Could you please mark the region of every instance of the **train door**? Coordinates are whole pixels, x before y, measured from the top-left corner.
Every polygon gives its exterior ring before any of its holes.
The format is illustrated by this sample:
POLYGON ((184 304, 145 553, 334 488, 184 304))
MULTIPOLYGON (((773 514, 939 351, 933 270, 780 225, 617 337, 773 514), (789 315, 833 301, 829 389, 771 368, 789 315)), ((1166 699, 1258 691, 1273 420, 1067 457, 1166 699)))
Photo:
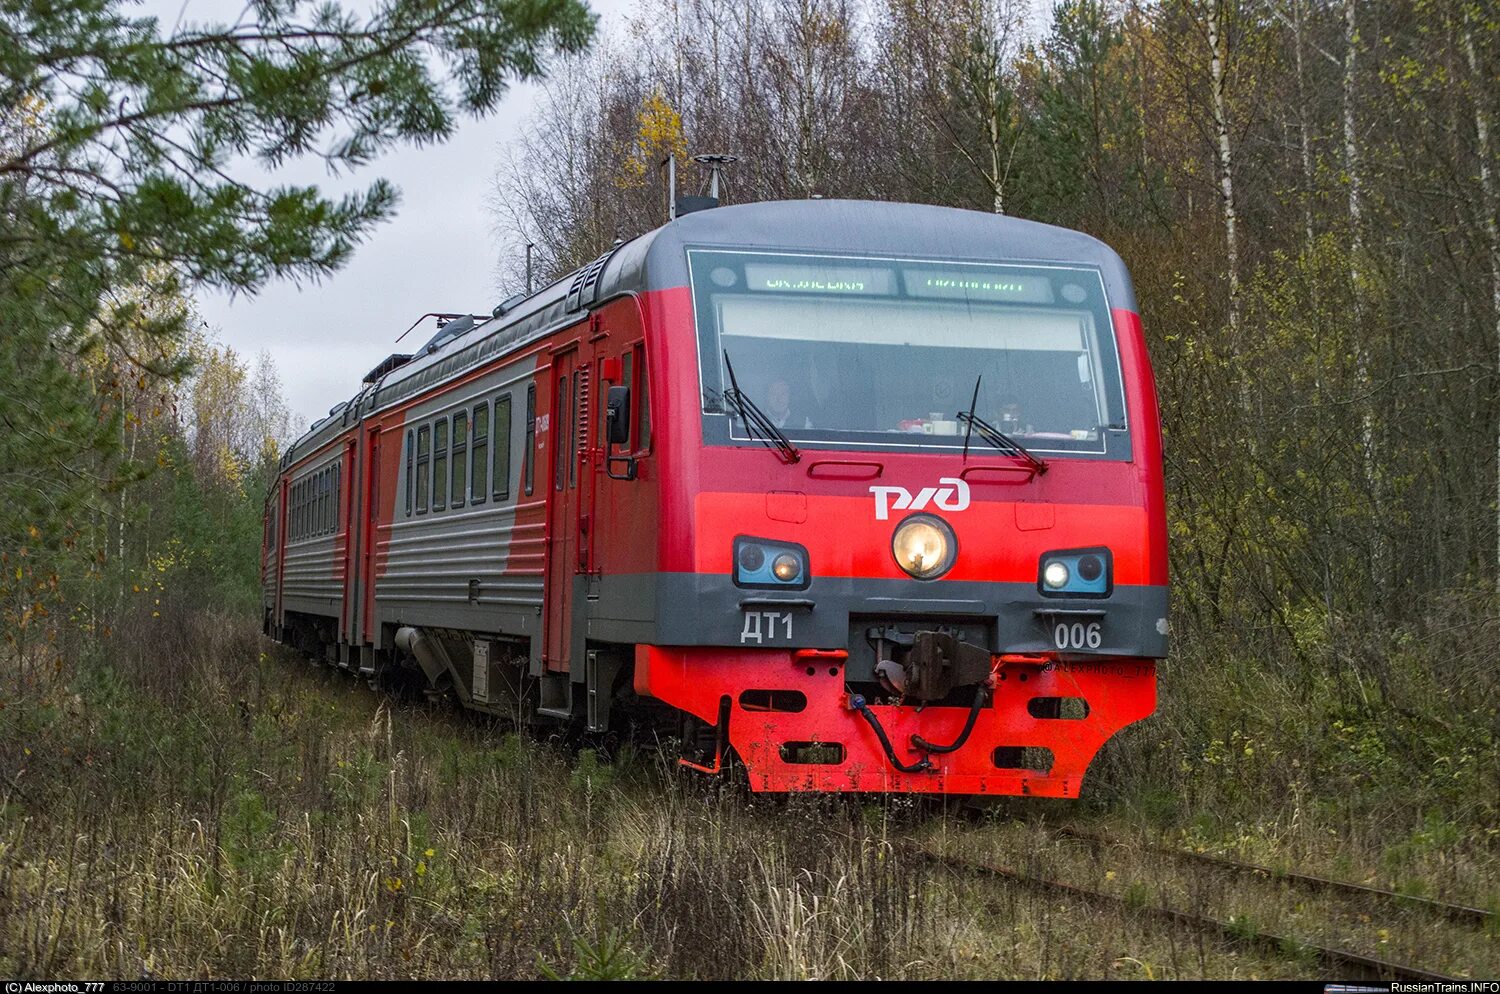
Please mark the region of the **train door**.
POLYGON ((548 555, 544 607, 546 626, 543 649, 545 669, 557 672, 570 672, 572 661, 573 623, 575 605, 574 581, 578 571, 580 508, 579 492, 580 426, 587 423, 588 396, 587 365, 575 346, 555 356, 551 367, 553 408, 551 412, 552 478, 546 481, 551 490, 548 502, 548 555))
MULTIPOLYGON (((358 528, 361 535, 358 564, 359 578, 358 615, 356 630, 361 644, 372 644, 376 642, 376 627, 373 622, 377 558, 376 554, 380 536, 380 469, 383 451, 381 426, 371 425, 366 432, 368 460, 362 488, 362 505, 358 528)), ((398 429, 394 445, 398 445, 398 457, 401 434, 398 429)))
POLYGON ((359 576, 359 552, 360 530, 358 526, 362 501, 362 489, 353 484, 362 477, 363 467, 359 461, 358 428, 355 434, 345 444, 345 451, 339 485, 342 496, 342 505, 337 511, 341 515, 339 527, 344 537, 341 566, 343 585, 340 625, 340 638, 352 647, 358 644, 357 631, 359 576))
POLYGON ((276 573, 274 581, 274 623, 278 630, 278 641, 280 627, 284 624, 283 607, 285 562, 290 526, 287 515, 289 483, 284 475, 278 484, 277 505, 278 520, 277 537, 276 573))

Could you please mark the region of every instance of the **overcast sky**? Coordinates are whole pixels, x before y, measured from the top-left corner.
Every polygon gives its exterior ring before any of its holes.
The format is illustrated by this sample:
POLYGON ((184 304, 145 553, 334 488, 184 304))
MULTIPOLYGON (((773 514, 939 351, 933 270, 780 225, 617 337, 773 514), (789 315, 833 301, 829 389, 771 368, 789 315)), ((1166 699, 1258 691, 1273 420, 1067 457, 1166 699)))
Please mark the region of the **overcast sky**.
MULTIPOLYGON (((236 172, 256 185, 272 182, 313 183, 333 193, 361 189, 377 176, 391 180, 403 194, 396 217, 357 249, 348 265, 322 284, 273 283, 253 298, 203 294, 198 299, 199 310, 218 339, 252 361, 263 349, 271 354, 282 377, 297 432, 355 390, 362 375, 393 350, 393 340, 420 314, 427 311, 482 312, 494 307, 494 272, 500 250, 486 202, 503 145, 515 135, 533 107, 534 88, 514 86, 496 114, 483 120, 463 119, 453 139, 440 146, 398 149, 352 175, 330 176, 321 162, 297 162, 271 174, 247 163, 236 172)), ((142 12, 158 17, 165 32, 181 19, 183 23, 232 22, 246 6, 242 0, 142 0, 142 12)), ((587 0, 606 28, 631 8, 631 0, 587 0)), ((401 346, 423 341, 432 331, 418 328, 401 346)))

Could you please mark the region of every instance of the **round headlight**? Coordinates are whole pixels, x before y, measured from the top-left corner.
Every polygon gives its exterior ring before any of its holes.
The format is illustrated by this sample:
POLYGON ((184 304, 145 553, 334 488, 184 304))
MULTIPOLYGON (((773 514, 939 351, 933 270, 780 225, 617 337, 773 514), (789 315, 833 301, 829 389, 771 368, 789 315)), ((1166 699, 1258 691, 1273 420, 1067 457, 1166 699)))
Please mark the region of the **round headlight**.
POLYGON ((906 519, 897 527, 892 540, 893 555, 899 566, 908 574, 918 579, 933 579, 947 571, 952 566, 956 553, 956 539, 949 525, 940 519, 929 515, 915 515, 906 519))
POLYGON ((782 553, 773 560, 772 567, 772 573, 781 582, 791 582, 797 579, 801 571, 801 564, 797 557, 789 553, 782 553))
POLYGON ((1063 562, 1055 561, 1047 564, 1043 571, 1043 581, 1046 586, 1053 589, 1060 589, 1068 583, 1070 576, 1068 568, 1063 562))

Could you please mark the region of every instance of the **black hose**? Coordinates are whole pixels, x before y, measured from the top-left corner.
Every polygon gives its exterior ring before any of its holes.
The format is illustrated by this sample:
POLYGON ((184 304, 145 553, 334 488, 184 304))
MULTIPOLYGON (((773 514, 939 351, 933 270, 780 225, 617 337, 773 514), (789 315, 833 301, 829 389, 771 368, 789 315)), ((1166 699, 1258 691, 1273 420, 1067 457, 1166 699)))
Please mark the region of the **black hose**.
POLYGON ((914 733, 911 737, 912 746, 927 752, 943 754, 957 751, 964 745, 975 727, 979 714, 985 703, 988 695, 988 687, 982 683, 976 690, 976 694, 964 726, 957 738, 951 745, 943 746, 930 743, 914 733))
POLYGON ((908 773, 921 773, 930 770, 932 765, 929 759, 925 756, 915 764, 906 763, 896 756, 893 746, 876 716, 869 708, 861 695, 855 695, 850 698, 850 706, 861 714, 874 731, 891 765, 901 772, 908 773))

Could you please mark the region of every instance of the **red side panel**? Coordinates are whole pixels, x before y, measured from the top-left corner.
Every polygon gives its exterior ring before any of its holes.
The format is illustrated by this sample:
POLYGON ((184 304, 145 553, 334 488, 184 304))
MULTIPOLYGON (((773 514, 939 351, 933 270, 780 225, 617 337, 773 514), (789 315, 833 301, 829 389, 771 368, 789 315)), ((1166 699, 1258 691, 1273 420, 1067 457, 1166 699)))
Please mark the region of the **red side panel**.
POLYGON ((1125 310, 1115 310, 1112 315, 1127 385, 1127 413, 1132 429, 1133 460, 1130 465, 1138 475, 1142 503, 1152 536, 1145 550, 1149 564, 1147 578, 1140 582, 1165 586, 1168 582, 1168 557, 1162 434, 1155 378, 1149 362, 1141 320, 1138 314, 1125 310))

